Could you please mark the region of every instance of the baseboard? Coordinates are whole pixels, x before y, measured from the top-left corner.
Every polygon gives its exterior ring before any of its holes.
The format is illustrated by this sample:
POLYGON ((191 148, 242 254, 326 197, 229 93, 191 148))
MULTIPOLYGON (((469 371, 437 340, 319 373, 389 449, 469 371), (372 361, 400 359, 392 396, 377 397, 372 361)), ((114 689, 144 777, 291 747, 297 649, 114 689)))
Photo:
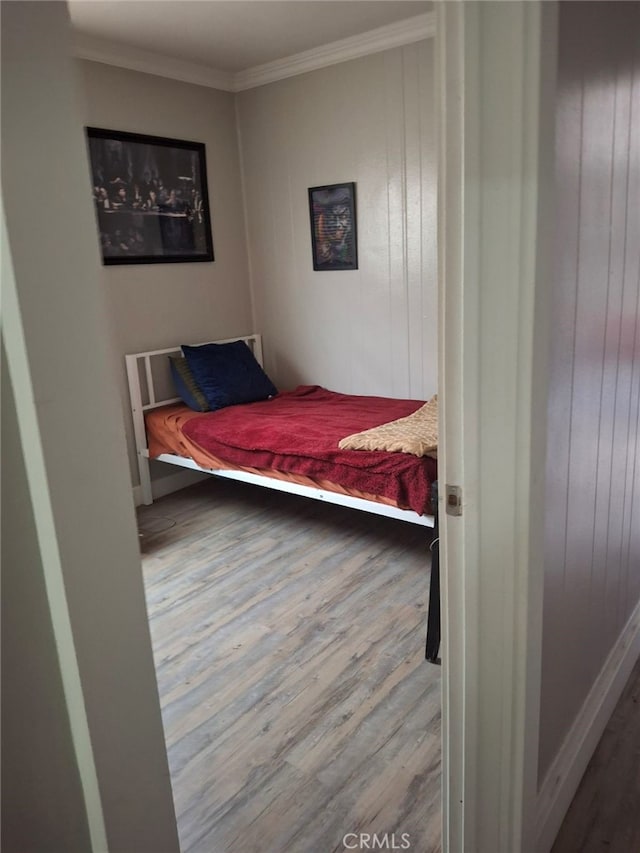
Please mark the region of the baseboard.
MULTIPOLYGON (((194 471, 182 469, 165 477, 159 478, 152 481, 152 490, 153 498, 156 499, 192 485, 207 478, 208 475, 194 471)), ((133 487, 134 500, 135 506, 139 506, 143 503, 141 489, 139 485, 133 487)))
POLYGON ((549 853, 589 762, 620 697, 640 653, 640 602, 638 602, 630 618, 607 659, 546 776, 538 794, 536 825, 538 829, 536 848, 537 853, 549 853))

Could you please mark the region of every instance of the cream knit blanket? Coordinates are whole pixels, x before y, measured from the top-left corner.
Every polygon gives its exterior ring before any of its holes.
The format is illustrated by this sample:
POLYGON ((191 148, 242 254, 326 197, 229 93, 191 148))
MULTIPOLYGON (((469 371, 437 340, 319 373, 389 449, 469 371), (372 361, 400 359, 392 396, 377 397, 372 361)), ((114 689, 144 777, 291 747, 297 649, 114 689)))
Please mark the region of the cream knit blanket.
POLYGON ((346 437, 339 442, 339 449, 375 451, 396 451, 421 456, 431 456, 437 459, 438 435, 438 413, 437 394, 413 414, 346 437))

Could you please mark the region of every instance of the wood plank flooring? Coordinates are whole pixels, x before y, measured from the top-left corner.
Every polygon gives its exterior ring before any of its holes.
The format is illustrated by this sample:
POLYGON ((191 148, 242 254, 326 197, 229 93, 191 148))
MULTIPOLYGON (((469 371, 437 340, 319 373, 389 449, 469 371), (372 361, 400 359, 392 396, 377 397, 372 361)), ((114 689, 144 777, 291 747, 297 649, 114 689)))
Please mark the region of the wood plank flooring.
POLYGON ((553 846, 552 853, 636 853, 640 850, 640 661, 638 661, 591 760, 553 846))
POLYGON ((396 833, 408 833, 415 853, 438 853, 441 834, 440 769, 440 669, 424 660, 429 574, 428 531, 412 525, 296 497, 213 479, 162 499, 139 512, 143 569, 182 853, 343 853, 345 833, 396 833))

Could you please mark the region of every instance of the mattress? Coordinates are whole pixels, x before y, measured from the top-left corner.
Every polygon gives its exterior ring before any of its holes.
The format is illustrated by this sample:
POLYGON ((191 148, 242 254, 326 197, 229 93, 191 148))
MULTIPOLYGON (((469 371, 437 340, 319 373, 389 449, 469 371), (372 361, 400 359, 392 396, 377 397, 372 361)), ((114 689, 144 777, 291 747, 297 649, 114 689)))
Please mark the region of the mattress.
POLYGON ((149 411, 145 417, 151 459, 165 453, 191 458, 202 468, 242 470, 412 510, 420 514, 431 514, 431 484, 437 477, 436 460, 398 452, 346 450, 339 449, 338 442, 347 435, 411 414, 423 405, 423 401, 344 395, 316 386, 301 386, 293 391, 281 393, 269 400, 234 406, 208 413, 195 412, 182 405, 170 405, 149 411))

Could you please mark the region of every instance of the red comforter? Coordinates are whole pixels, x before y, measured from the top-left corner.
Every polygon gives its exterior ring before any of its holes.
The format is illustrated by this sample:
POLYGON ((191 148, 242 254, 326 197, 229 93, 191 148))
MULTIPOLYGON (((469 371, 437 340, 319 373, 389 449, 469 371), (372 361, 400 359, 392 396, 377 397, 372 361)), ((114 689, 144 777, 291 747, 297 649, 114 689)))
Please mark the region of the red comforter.
POLYGON ((346 436, 413 413, 422 405, 423 401, 344 395, 316 386, 301 386, 290 392, 284 392, 270 400, 234 406, 192 418, 181 428, 184 434, 205 450, 236 465, 272 469, 321 479, 388 498, 421 514, 431 513, 430 500, 431 482, 436 479, 437 464, 434 459, 402 453, 339 450, 338 441, 346 436))

